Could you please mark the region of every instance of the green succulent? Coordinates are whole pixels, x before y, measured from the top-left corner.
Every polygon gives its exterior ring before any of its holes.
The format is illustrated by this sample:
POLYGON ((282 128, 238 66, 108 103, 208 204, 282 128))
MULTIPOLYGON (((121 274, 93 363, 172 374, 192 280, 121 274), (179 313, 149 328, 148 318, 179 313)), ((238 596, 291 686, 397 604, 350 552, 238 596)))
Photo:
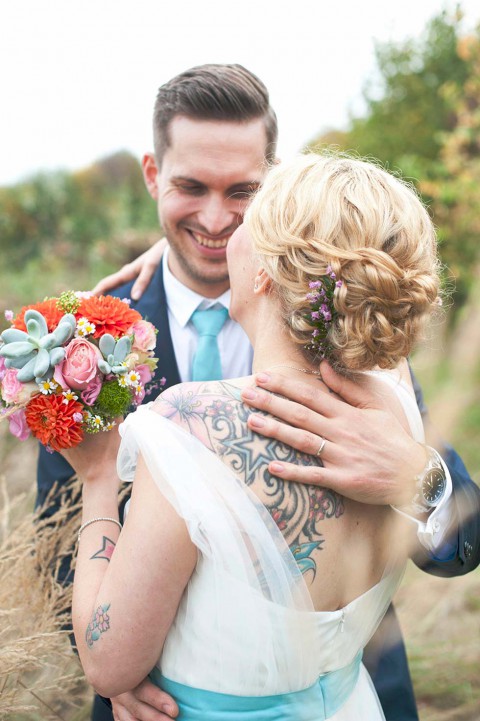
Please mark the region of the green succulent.
POLYGON ((51 376, 54 367, 65 358, 65 350, 62 346, 73 336, 76 326, 75 317, 71 314, 66 314, 61 318, 57 327, 53 332, 49 333, 45 318, 40 312, 34 309, 30 309, 25 312, 24 319, 27 331, 12 328, 5 330, 0 336, 4 344, 0 349, 0 355, 5 358, 5 367, 18 369, 17 379, 23 383, 34 380, 39 383, 51 376))
POLYGON ((128 370, 123 363, 130 352, 132 344, 130 337, 126 336, 122 336, 117 342, 111 334, 104 334, 100 339, 99 344, 99 348, 103 356, 98 362, 98 366, 101 372, 107 375, 111 373, 116 374, 123 374, 128 370))

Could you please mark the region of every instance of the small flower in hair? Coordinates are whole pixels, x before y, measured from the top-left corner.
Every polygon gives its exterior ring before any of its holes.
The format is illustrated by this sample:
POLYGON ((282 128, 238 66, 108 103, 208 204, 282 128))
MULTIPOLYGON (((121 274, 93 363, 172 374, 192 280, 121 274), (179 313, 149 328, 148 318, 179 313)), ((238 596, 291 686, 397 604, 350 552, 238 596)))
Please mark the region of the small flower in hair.
POLYGON ((326 269, 326 274, 322 276, 318 279, 309 283, 310 292, 306 294, 306 299, 309 303, 310 307, 310 311, 305 315, 306 320, 313 326, 310 342, 306 346, 307 350, 314 352, 317 357, 325 358, 328 349, 327 336, 330 328, 337 314, 333 302, 335 290, 342 286, 342 280, 337 280, 335 272, 329 264, 326 269))

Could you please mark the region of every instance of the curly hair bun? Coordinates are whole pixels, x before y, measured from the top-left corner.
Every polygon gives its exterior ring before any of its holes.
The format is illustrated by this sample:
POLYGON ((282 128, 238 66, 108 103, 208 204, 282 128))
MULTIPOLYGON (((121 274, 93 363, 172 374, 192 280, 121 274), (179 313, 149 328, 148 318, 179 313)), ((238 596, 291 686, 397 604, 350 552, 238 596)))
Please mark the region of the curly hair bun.
POLYGON ((308 154, 272 169, 244 218, 255 248, 272 281, 281 302, 283 316, 296 342, 305 347, 309 342, 313 326, 305 319, 308 312, 307 294, 309 282, 323 275, 327 266, 331 266, 343 285, 335 290, 334 302, 336 316, 328 334, 329 356, 340 369, 357 371, 375 368, 391 368, 410 353, 425 320, 437 305, 439 288, 439 266, 434 228, 427 211, 411 186, 372 163, 344 156, 308 154))

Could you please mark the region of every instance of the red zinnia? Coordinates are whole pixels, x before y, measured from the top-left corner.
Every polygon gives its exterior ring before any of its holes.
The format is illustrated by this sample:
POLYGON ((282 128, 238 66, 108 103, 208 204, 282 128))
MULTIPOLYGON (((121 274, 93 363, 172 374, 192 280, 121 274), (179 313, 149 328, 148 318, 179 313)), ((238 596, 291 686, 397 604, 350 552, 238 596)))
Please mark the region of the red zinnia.
POLYGON ((136 322, 142 319, 141 315, 136 311, 132 309, 124 302, 118 298, 111 296, 101 296, 82 299, 81 304, 76 314, 77 319, 84 316, 91 322, 95 324, 95 330, 93 337, 98 338, 108 333, 115 337, 119 337, 125 335, 132 325, 136 322))
POLYGON ((44 445, 48 445, 54 450, 58 451, 78 445, 83 439, 83 431, 80 423, 74 420, 73 415, 77 413, 82 413, 83 407, 79 402, 71 400, 66 403, 63 394, 51 394, 47 395, 37 394, 28 404, 25 409, 26 421, 34 436, 44 445))
POLYGON ((31 305, 26 306, 22 308, 13 321, 12 326, 20 330, 26 331, 26 326, 24 320, 25 312, 30 309, 34 309, 40 312, 46 320, 48 331, 51 332, 57 327, 60 320, 65 314, 65 312, 57 307, 57 299, 53 298, 31 305))

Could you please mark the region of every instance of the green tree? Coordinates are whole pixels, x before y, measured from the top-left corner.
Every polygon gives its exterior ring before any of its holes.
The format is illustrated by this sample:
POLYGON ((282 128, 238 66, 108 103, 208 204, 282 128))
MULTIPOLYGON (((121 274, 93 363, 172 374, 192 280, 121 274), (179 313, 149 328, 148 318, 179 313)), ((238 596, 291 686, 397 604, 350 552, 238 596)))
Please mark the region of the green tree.
MULTIPOLYGON (((377 69, 376 76, 368 85, 364 92, 366 111, 364 117, 351 117, 348 131, 337 135, 339 145, 345 149, 354 149, 362 155, 375 157, 392 167, 407 169, 428 166, 438 158, 442 142, 442 133, 452 128, 456 122, 450 104, 443 94, 442 89, 447 82, 462 86, 468 71, 467 62, 456 52, 461 33, 462 14, 458 8, 453 16, 444 11, 430 21, 420 38, 409 39, 399 43, 393 42, 377 44, 375 49, 377 69)), ((330 141, 329 136, 320 136, 312 142, 315 147, 330 141)))
POLYGON ((365 92, 366 110, 364 117, 352 117, 346 132, 333 131, 316 139, 313 144, 314 150, 334 141, 342 149, 353 150, 364 156, 372 156, 414 181, 431 210, 438 232, 442 257, 455 277, 457 286, 456 309, 466 300, 472 282, 478 272, 480 253, 478 242, 480 226, 480 35, 480 26, 468 36, 462 31, 462 11, 458 8, 452 15, 444 11, 430 21, 420 38, 380 45, 376 47, 377 77, 365 92))
POLYGON ((156 207, 146 191, 139 162, 127 152, 118 152, 96 162, 87 168, 73 173, 59 172, 38 174, 26 181, 11 187, 0 188, 0 252, 18 271, 27 262, 49 254, 85 265, 90 251, 96 244, 121 245, 125 237, 139 236, 144 237, 149 231, 158 230, 156 207))
POLYGON ((480 24, 475 33, 461 38, 457 45, 457 53, 464 63, 467 71, 462 83, 454 82, 446 83, 442 88, 442 95, 454 120, 452 128, 440 134, 439 162, 435 166, 438 172, 419 179, 419 189, 425 196, 430 198, 441 244, 442 256, 457 280, 457 304, 465 300, 472 282, 478 279, 480 272, 480 192, 480 24))

